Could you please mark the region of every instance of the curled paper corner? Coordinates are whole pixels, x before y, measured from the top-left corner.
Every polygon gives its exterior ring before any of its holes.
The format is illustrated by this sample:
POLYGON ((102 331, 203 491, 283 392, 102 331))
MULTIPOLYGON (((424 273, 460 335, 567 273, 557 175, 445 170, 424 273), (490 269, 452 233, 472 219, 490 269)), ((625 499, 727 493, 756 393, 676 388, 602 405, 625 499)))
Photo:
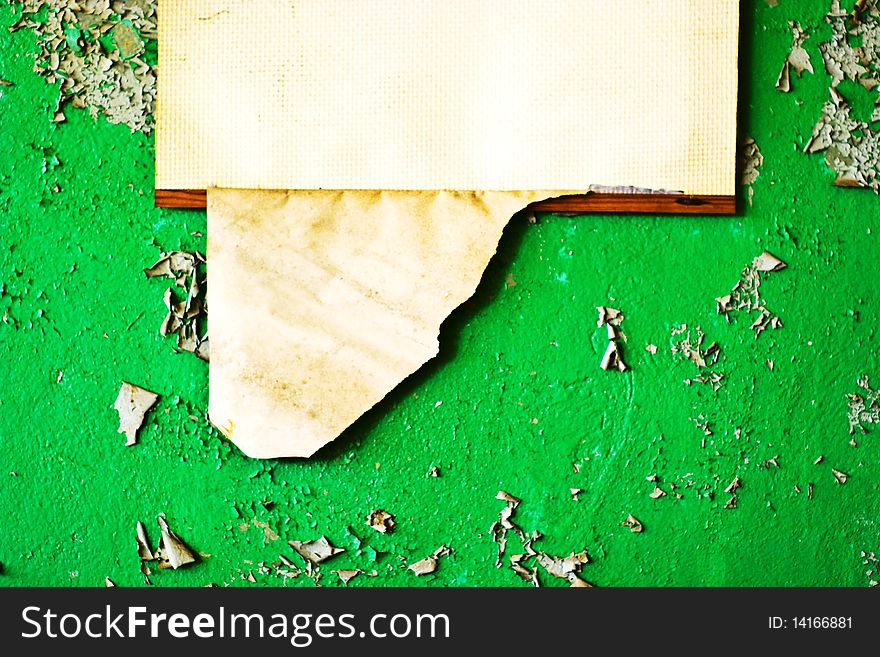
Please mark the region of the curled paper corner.
POLYGON ((439 353, 439 329, 445 318, 474 293, 511 217, 534 202, 573 192, 515 192, 276 191, 211 189, 208 193, 208 260, 211 273, 208 300, 212 315, 209 413, 212 423, 246 454, 254 458, 308 457, 333 440, 405 379, 439 353))

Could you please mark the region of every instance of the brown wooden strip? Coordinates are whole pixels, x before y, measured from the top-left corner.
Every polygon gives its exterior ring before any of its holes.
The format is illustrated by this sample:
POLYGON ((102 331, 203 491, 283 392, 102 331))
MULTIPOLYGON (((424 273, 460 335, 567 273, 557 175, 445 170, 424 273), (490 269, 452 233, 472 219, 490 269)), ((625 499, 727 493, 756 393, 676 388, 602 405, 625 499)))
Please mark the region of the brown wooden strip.
MULTIPOLYGON (((568 213, 617 213, 729 215, 736 213, 736 200, 735 196, 713 195, 694 196, 671 194, 631 194, 609 193, 590 193, 551 199, 534 204, 531 208, 537 212, 568 213)), ((163 208, 206 208, 206 190, 155 190, 155 206, 163 208)))
POLYGON ((184 208, 193 209, 206 208, 207 204, 207 194, 206 190, 160 190, 156 189, 154 195, 154 206, 160 208, 184 208))

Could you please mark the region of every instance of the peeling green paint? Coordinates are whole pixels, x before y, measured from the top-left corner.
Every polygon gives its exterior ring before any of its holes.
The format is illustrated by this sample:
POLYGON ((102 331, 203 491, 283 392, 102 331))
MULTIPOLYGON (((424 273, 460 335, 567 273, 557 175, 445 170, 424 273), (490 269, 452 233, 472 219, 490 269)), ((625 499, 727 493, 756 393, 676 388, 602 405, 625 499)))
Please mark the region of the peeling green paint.
MULTIPOLYGON (((205 213, 153 209, 151 139, 71 108, 65 124, 52 124, 57 92, 31 71, 37 47, 30 32, 7 33, 15 12, 0 6, 0 77, 15 84, 0 88, 0 330, 0 500, 5 525, 0 537, 1 585, 103 585, 106 575, 119 585, 141 585, 134 524, 141 519, 156 540, 155 516, 164 511, 173 530, 203 556, 198 564, 151 574, 154 585, 314 585, 305 576, 287 581, 259 565, 296 556, 285 541, 326 538, 347 551, 322 565, 324 585, 342 585, 330 570, 360 568, 379 576, 354 578, 348 585, 527 585, 511 569, 497 569, 490 527, 505 504, 494 497, 500 488, 521 499, 516 522, 546 535, 535 547, 555 556, 586 548, 593 561, 580 575, 596 585, 867 585, 862 553, 880 549, 880 438, 869 432, 850 446, 847 399, 861 373, 878 377, 878 197, 869 191, 835 188, 821 157, 802 154, 829 87, 817 48, 826 3, 745 1, 741 135, 754 137, 765 159, 752 198, 739 217, 551 216, 510 226, 477 294, 444 324, 440 355, 313 460, 260 462, 244 458, 206 422, 207 365, 190 354, 177 354, 157 330, 164 315, 160 286, 142 275, 161 250, 204 250, 205 213), (761 295, 785 325, 756 339, 744 319, 729 323, 715 311, 715 298, 728 293, 745 265, 766 249, 789 265, 762 282, 761 295), (685 385, 695 366, 671 353, 673 326, 699 326, 723 351, 724 386, 685 385), (133 447, 125 448, 112 405, 122 379, 162 394, 133 447), (787 21, 796 20, 816 36, 804 42, 817 70, 782 95, 773 86, 792 39, 787 21), (626 373, 599 370, 608 334, 595 323, 599 304, 624 309, 626 373), (417 577, 405 568, 445 544, 453 548, 432 575, 417 577), (395 514, 395 531, 382 535, 364 524, 372 508, 395 514), (723 509, 734 477, 741 478, 736 509, 723 509), (645 526, 640 534, 621 524, 630 513, 645 526), (708 437, 691 419, 702 415, 713 431, 708 437), (651 474, 668 494, 653 500, 651 474), (831 468, 849 474, 846 484, 837 484, 831 468)), ((548 587, 567 583, 541 574, 548 587)))

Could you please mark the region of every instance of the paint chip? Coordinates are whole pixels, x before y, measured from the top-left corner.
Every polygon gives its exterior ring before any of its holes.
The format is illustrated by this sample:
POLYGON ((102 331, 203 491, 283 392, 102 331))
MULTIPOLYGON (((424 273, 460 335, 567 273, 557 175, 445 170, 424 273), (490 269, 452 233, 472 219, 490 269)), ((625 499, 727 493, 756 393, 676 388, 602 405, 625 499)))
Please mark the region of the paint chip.
POLYGON ((710 367, 717 363, 720 353, 720 348, 717 342, 712 342, 704 348, 705 335, 698 325, 695 330, 696 338, 692 337, 691 331, 684 325, 672 328, 671 333, 672 337, 683 336, 672 344, 670 349, 672 354, 678 354, 690 361, 699 369, 710 367))
POLYGON ((616 370, 622 372, 628 369, 624 361, 619 339, 626 341, 626 336, 619 330, 624 317, 619 309, 601 306, 597 307, 598 314, 597 327, 607 326, 608 345, 600 363, 600 368, 604 370, 616 370))
POLYGON ((536 587, 540 587, 540 582, 537 575, 537 566, 534 566, 530 569, 522 564, 523 561, 530 557, 530 555, 524 554, 516 554, 510 556, 510 568, 519 575, 522 580, 536 587))
POLYGON ((655 486, 654 490, 649 496, 654 499, 658 499, 664 496, 666 496, 666 492, 662 490, 659 486, 655 486))
POLYGON ((573 501, 579 501, 579 495, 582 491, 582 489, 578 488, 570 488, 570 493, 573 501))
POLYGON ((598 306, 597 309, 598 314, 597 327, 601 327, 605 325, 615 327, 619 327, 625 318, 620 310, 618 309, 608 307, 598 306))
POLYGON ((119 424, 118 433, 124 433, 127 439, 126 446, 131 446, 137 443, 137 433, 143 423, 146 413, 151 409, 158 399, 159 395, 128 382, 123 382, 120 389, 114 405, 119 417, 119 424))
POLYGON ((143 561, 152 561, 156 558, 150 546, 145 527, 142 522, 138 521, 136 525, 136 541, 138 557, 143 561))
POLYGON ((304 542, 303 541, 293 540, 288 541, 289 545, 301 556, 310 563, 316 565, 325 561, 335 555, 345 551, 343 548, 334 547, 324 535, 317 539, 304 542))
POLYGON ((373 509, 366 520, 366 524, 380 533, 390 533, 396 524, 393 515, 381 509, 373 509))
POLYGON ((730 293, 716 299, 716 309, 719 314, 723 314, 729 323, 732 313, 743 311, 747 314, 758 312, 759 314, 750 327, 755 333, 756 338, 767 328, 777 329, 782 327, 782 321, 767 309, 765 303, 760 294, 760 286, 763 278, 774 272, 780 271, 787 266, 784 262, 769 252, 764 251, 745 267, 741 273, 739 281, 735 284, 730 293))
POLYGON ((607 348, 600 363, 600 368, 604 370, 615 370, 623 372, 629 369, 623 360, 621 351, 618 342, 614 341, 609 341, 607 348))
POLYGON ((357 569, 348 569, 346 570, 337 570, 336 573, 339 578, 345 586, 355 577, 364 571, 357 569))
POLYGON ((835 479, 838 484, 844 484, 847 482, 848 476, 847 474, 843 472, 833 468, 831 470, 835 479))
POLYGON ((159 568, 167 565, 176 570, 178 568, 196 561, 196 556, 186 543, 170 529, 164 517, 160 515, 157 520, 161 530, 161 534, 160 545, 156 552, 156 557, 159 561, 159 568))
POLYGON ((763 164, 764 158, 757 144, 753 138, 747 138, 740 147, 739 156, 739 168, 740 184, 748 187, 748 196, 749 204, 752 204, 754 193, 753 185, 760 174, 760 168, 763 164))
POLYGON ((163 300, 167 312, 158 332, 163 336, 174 335, 177 339, 177 346, 180 350, 189 352, 206 361, 210 361, 210 343, 207 333, 202 330, 207 316, 207 304, 205 292, 207 280, 203 270, 205 259, 199 252, 175 251, 168 253, 163 253, 152 266, 143 271, 148 278, 164 277, 172 279, 185 293, 184 297, 178 301, 172 288, 165 289, 163 300))
POLYGON ((421 576, 433 573, 437 570, 439 558, 449 555, 453 551, 449 547, 442 545, 429 556, 408 566, 408 570, 414 572, 416 576, 421 576))
POLYGON ((857 386, 862 389, 862 393, 847 394, 848 404, 848 412, 847 417, 849 425, 849 433, 853 434, 858 430, 862 434, 868 433, 865 425, 871 425, 880 423, 880 389, 872 389, 868 375, 861 375, 857 381, 857 386))
POLYGON ((805 70, 810 73, 814 73, 808 52, 803 48, 803 44, 810 35, 796 22, 790 20, 788 24, 792 32, 792 42, 790 51, 785 60, 776 82, 776 89, 787 94, 791 89, 791 70, 794 70, 799 78, 805 70))
POLYGON ((544 568, 547 573, 555 577, 567 580, 572 588, 577 587, 592 588, 592 585, 579 577, 582 567, 590 562, 589 558, 585 550, 578 553, 572 552, 568 557, 553 557, 543 552, 539 552, 535 555, 538 564, 544 568))
POLYGON ((642 522, 637 519, 630 513, 625 520, 621 524, 624 526, 629 528, 632 533, 641 533, 644 528, 642 522))
POLYGON ((54 122, 64 121, 63 108, 68 104, 77 108, 88 107, 93 118, 103 114, 111 123, 127 125, 131 131, 152 132, 155 109, 156 83, 155 68, 140 57, 145 48, 145 40, 156 40, 156 0, 121 2, 106 0, 19 0, 23 10, 18 21, 10 27, 10 32, 25 27, 35 31, 40 49, 33 69, 50 84, 58 86, 54 122))
POLYGON ((849 106, 837 87, 846 79, 862 85, 865 89, 875 90, 880 82, 880 13, 875 2, 859 2, 851 14, 842 10, 838 1, 834 0, 825 20, 832 28, 831 38, 819 44, 826 72, 831 76, 830 99, 823 107, 820 119, 814 127, 812 136, 804 149, 806 153, 824 152, 827 166, 838 173, 833 185, 845 187, 867 187, 880 194, 880 131, 871 125, 880 118, 880 105, 867 122, 853 118, 849 106))

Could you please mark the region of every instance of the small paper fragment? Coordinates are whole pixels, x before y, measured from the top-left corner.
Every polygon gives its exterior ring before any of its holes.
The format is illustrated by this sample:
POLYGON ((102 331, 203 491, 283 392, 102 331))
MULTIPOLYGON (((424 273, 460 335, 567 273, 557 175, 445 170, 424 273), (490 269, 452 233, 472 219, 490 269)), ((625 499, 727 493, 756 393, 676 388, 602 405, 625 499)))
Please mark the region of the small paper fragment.
POLYGON ((118 413, 120 422, 118 432, 126 435, 127 439, 126 446, 131 446, 137 443, 137 433, 143 423, 146 413, 151 409, 158 399, 159 395, 128 382, 123 382, 114 405, 118 413))
POLYGON ((319 538, 314 540, 304 542, 296 540, 290 540, 288 543, 297 553, 309 562, 316 565, 325 561, 335 555, 345 551, 345 549, 336 547, 331 544, 324 535, 319 538))

